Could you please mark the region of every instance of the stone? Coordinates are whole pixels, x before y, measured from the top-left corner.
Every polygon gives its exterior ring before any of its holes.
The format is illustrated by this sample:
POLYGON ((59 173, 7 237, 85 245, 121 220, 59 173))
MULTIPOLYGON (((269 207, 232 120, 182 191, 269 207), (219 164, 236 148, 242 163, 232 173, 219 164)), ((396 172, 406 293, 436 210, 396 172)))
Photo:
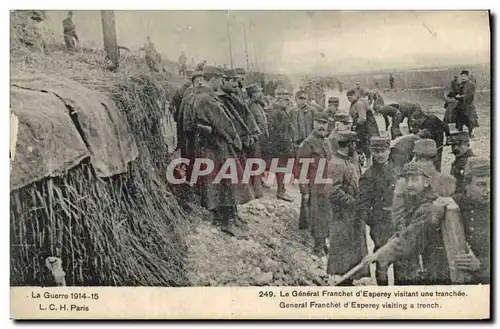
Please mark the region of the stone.
POLYGON ((219 231, 215 228, 211 228, 213 229, 210 229, 210 232, 214 234, 217 234, 218 232, 219 231))
POLYGON ((269 283, 273 280, 273 272, 269 271, 270 272, 265 272, 260 274, 256 276, 255 281, 257 285, 263 285, 269 283))

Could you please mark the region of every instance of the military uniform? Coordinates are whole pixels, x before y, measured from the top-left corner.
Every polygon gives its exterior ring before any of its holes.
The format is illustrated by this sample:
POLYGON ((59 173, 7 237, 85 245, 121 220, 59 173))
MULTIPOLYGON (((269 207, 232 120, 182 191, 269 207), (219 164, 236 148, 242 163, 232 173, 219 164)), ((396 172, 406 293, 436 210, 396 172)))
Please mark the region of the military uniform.
MULTIPOLYGON (((459 206, 462 220, 464 225, 466 240, 475 256, 480 260, 480 267, 478 271, 473 272, 472 284, 490 284, 490 247, 491 235, 490 231, 491 225, 491 219, 490 221, 491 211, 490 200, 486 200, 482 203, 474 202, 466 197, 465 193, 455 195, 454 199, 459 206)), ((466 167, 466 175, 472 177, 490 177, 490 163, 488 158, 480 157, 470 159, 466 167)))
MULTIPOLYGON (((342 154, 338 150, 332 157, 328 167, 328 177, 333 181, 330 195, 333 208, 332 211, 332 220, 330 230, 330 250, 328 259, 327 272, 331 275, 343 275, 353 267, 359 263, 367 253, 366 236, 366 224, 358 217, 356 209, 359 192, 359 172, 348 155, 342 154)), ((356 142, 356 133, 349 131, 338 132, 337 141, 356 142)), ((369 275, 366 268, 356 274, 353 278, 354 279, 369 275)))
POLYGON ((329 97, 328 100, 328 106, 327 111, 326 111, 329 116, 333 118, 333 117, 338 110, 340 101, 339 97, 333 96, 335 97, 329 97))
MULTIPOLYGON (((359 147, 363 152, 369 159, 371 154, 369 147, 369 141, 371 137, 380 135, 379 134, 378 126, 376 120, 372 111, 361 99, 359 99, 352 103, 349 112, 355 125, 358 136, 359 143, 359 147)), ((357 92, 351 90, 347 93, 348 97, 350 94, 354 94, 357 92)))
MULTIPOLYGON (((396 232, 395 236, 397 241, 396 246, 392 251, 395 252, 389 257, 381 254, 381 258, 385 258, 385 262, 393 262, 394 266, 394 275, 395 285, 420 285, 429 283, 429 279, 423 266, 420 262, 420 256, 424 251, 430 237, 438 236, 438 228, 433 223, 432 211, 433 207, 433 203, 437 198, 437 196, 431 187, 427 187, 423 192, 416 196, 411 197, 406 194, 404 186, 404 182, 400 180, 395 188, 394 199, 392 206, 392 221, 396 232)), ((403 178, 412 175, 423 175, 430 179, 426 168, 422 163, 414 162, 410 162, 404 166, 401 176, 403 178)))
MULTIPOLYGON (((293 123, 294 135, 294 141, 297 146, 311 134, 313 130, 314 110, 306 104, 301 107, 297 107, 293 108, 290 112, 291 119, 293 123)), ((298 91, 296 98, 306 94, 303 92, 298 91)))
POLYGON ((386 131, 390 125, 388 117, 392 117, 392 122, 390 131, 391 133, 391 139, 394 139, 403 135, 400 129, 400 124, 403 116, 399 109, 389 105, 385 105, 377 108, 377 112, 381 114, 384 118, 386 131))
MULTIPOLYGON (((319 253, 326 248, 325 241, 328 236, 330 220, 332 211, 329 198, 329 191, 325 184, 315 183, 316 176, 322 173, 322 178, 326 178, 327 172, 327 164, 332 155, 332 151, 327 138, 320 135, 314 131, 302 142, 298 151, 298 159, 314 159, 314 162, 309 165, 306 177, 310 182, 298 184, 302 195, 301 208, 299 220, 299 229, 304 229, 311 228, 311 233, 315 242, 315 251, 319 253), (321 159, 325 160, 323 168, 319 168, 321 159)), ((319 113, 315 118, 315 120, 327 122, 329 117, 324 113, 319 113)), ((300 177, 300 171, 297 171, 297 177, 300 177)))
MULTIPOLYGON (((460 84, 459 89, 459 93, 462 97, 458 99, 457 110, 456 125, 457 129, 462 130, 464 124, 468 129, 470 134, 472 134, 473 129, 479 126, 478 121, 477 114, 474 103, 474 99, 476 86, 473 82, 469 80, 460 84)), ((469 71, 462 71, 461 74, 465 74, 469 75, 469 71)))
MULTIPOLYGON (((268 113, 269 133, 269 137, 268 142, 265 148, 266 157, 268 157, 269 166, 271 159, 278 158, 278 163, 279 167, 285 167, 289 159, 294 157, 294 133, 292 117, 288 109, 275 103, 272 110, 268 113)), ((284 173, 276 173, 276 177, 278 185, 278 195, 282 195, 285 194, 284 178, 284 173)), ((277 97, 284 97, 289 96, 288 90, 280 88, 276 90, 277 97)))
POLYGON ((418 130, 427 130, 431 134, 431 138, 435 141, 437 149, 437 154, 435 158, 434 163, 436 170, 440 172, 441 170, 442 155, 444 142, 444 135, 449 136, 449 130, 447 125, 436 116, 434 115, 425 114, 421 111, 415 111, 412 115, 412 120, 420 116, 424 116, 423 122, 417 126, 418 130))
POLYGON ((421 110, 421 106, 417 103, 405 102, 401 102, 399 103, 395 103, 389 104, 389 105, 398 109, 399 109, 402 115, 400 122, 401 124, 406 117, 407 120, 407 124, 409 128, 412 127, 412 115, 415 111, 420 110, 421 110))
MULTIPOLYGON (((384 163, 378 163, 374 161, 371 167, 370 166, 361 177, 359 182, 360 188, 359 203, 358 210, 361 218, 370 228, 370 235, 374 243, 374 252, 384 245, 394 232, 391 217, 391 209, 393 198, 393 194, 397 177, 396 173, 388 162, 384 163)), ((385 137, 373 137, 370 146, 373 150, 389 150, 390 144, 389 136, 385 137)), ((387 268, 378 265, 376 271, 377 283, 380 285, 388 285, 387 268)))
MULTIPOLYGON (((457 185, 456 189, 457 193, 463 193, 465 186, 464 178, 465 168, 469 159, 470 158, 475 156, 474 152, 469 148, 466 153, 456 156, 451 166, 450 174, 454 176, 457 181, 457 185)), ((468 142, 469 140, 469 136, 468 131, 455 131, 450 133, 450 136, 448 140, 451 144, 457 143, 468 142)))

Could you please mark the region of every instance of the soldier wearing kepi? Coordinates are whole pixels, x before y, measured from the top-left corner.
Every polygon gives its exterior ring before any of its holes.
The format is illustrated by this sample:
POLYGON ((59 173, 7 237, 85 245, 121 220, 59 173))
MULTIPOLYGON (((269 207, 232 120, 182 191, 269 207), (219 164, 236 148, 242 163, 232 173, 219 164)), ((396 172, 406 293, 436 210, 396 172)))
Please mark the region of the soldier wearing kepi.
POLYGON ((336 96, 332 96, 328 98, 328 107, 326 112, 327 112, 332 118, 338 110, 339 108, 340 101, 339 97, 336 96))
POLYGON ((457 193, 463 193, 465 187, 464 184, 464 178, 465 168, 469 159, 470 158, 475 156, 472 149, 470 148, 469 133, 467 129, 462 130, 464 131, 459 131, 455 128, 456 129, 450 129, 450 136, 448 139, 448 143, 451 144, 452 149, 452 153, 455 155, 455 159, 452 164, 450 174, 456 178, 457 182, 457 188, 456 186, 457 193))
MULTIPOLYGON (((358 264, 367 253, 366 236, 366 224, 358 217, 356 209, 359 192, 359 172, 352 160, 355 151, 357 136, 355 132, 349 131, 338 132, 337 139, 339 146, 328 165, 328 178, 332 179, 331 193, 330 195, 332 206, 332 220, 330 228, 330 249, 327 268, 327 273, 336 276, 343 275, 353 267, 358 264)), ((368 271, 364 270, 359 272, 349 280, 345 281, 342 285, 352 285, 353 279, 357 279, 368 276, 368 271)))
MULTIPOLYGON (((263 159, 263 154, 262 150, 269 137, 267 117, 264 108, 265 104, 263 97, 262 88, 257 83, 253 83, 245 88, 246 92, 249 97, 247 104, 250 111, 255 119, 260 130, 259 140, 252 145, 252 151, 254 151, 247 156, 250 158, 256 158, 263 159)), ((254 191, 260 191, 260 189, 256 186, 262 185, 262 180, 263 176, 258 177, 252 176, 250 179, 254 187, 254 191)), ((262 192, 258 193, 256 192, 256 197, 262 197, 262 192)))
POLYGON ((314 252, 320 257, 327 253, 326 240, 328 236, 331 213, 331 208, 327 186, 319 180, 326 179, 327 169, 327 164, 332 155, 332 151, 327 138, 328 134, 328 115, 325 113, 316 113, 314 121, 314 127, 313 131, 302 143, 298 151, 298 159, 310 159, 314 160, 306 169, 299 165, 300 170, 297 174, 302 200, 299 221, 299 229, 306 229, 310 226, 312 235, 314 240, 314 252))
MULTIPOLYGON (((273 105, 273 109, 269 113, 268 119, 269 125, 269 138, 265 152, 269 163, 272 159, 277 158, 279 167, 285 167, 290 159, 294 159, 294 133, 292 117, 289 109, 290 105, 290 93, 285 88, 278 88, 275 92, 276 96, 276 100, 273 105)), ((277 187, 277 198, 285 201, 292 202, 293 199, 286 191, 284 182, 285 174, 281 172, 276 173, 277 187)))
POLYGON ((186 137, 193 140, 189 145, 187 154, 194 154, 195 158, 206 158, 214 161, 215 169, 210 175, 199 177, 195 183, 202 201, 202 206, 214 212, 216 223, 220 223, 222 231, 231 235, 244 235, 234 226, 236 202, 232 189, 231 181, 223 178, 220 183, 214 183, 218 170, 226 159, 234 157, 235 150, 242 150, 241 140, 227 112, 218 97, 222 83, 222 72, 215 67, 205 66, 204 71, 204 85, 194 87, 191 105, 186 107, 182 114, 183 118, 182 125, 183 132, 186 137))
MULTIPOLYGON (((391 167, 388 162, 390 151, 390 136, 372 137, 370 145, 372 151, 373 163, 360 178, 360 190, 358 210, 361 218, 370 228, 370 235, 374 243, 374 252, 387 242, 394 232, 391 217, 391 209, 393 198, 393 194, 397 177, 396 173, 391 167)), ((376 276, 378 285, 388 285, 387 267, 382 264, 377 264, 376 271, 376 276)))
POLYGON ((490 188, 491 182, 490 174, 491 168, 490 159, 486 157, 474 157, 470 158, 466 166, 464 179, 465 187, 463 193, 455 195, 454 199, 457 203, 460 209, 461 215, 465 230, 466 240, 470 248, 470 252, 462 255, 458 255, 454 260, 455 266, 462 270, 468 271, 473 276, 471 284, 490 284, 490 216, 491 212, 490 199, 490 188))

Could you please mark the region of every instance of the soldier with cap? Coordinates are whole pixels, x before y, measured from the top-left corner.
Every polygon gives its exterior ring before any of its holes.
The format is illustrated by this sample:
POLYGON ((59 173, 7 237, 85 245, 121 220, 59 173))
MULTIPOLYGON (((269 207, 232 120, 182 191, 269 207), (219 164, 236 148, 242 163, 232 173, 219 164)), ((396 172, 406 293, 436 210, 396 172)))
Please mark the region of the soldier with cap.
POLYGON ((192 80, 186 82, 178 87, 173 96, 171 104, 171 112, 173 109, 173 115, 176 122, 177 130, 177 143, 182 155, 184 158, 188 156, 187 151, 189 147, 189 143, 193 140, 191 136, 185 135, 183 129, 184 111, 192 111, 188 108, 192 107, 192 97, 194 94, 194 88, 203 86, 205 83, 202 71, 196 71, 191 74, 190 79, 192 80))
MULTIPOLYGON (((238 163, 244 168, 247 162, 247 157, 254 157, 257 152, 259 137, 261 131, 252 113, 245 102, 237 95, 237 90, 238 86, 236 74, 234 70, 226 70, 223 75, 224 81, 218 96, 232 122, 237 131, 242 142, 242 147, 241 151, 236 152, 238 163)), ((244 184, 239 184, 233 187, 234 193, 241 193, 240 200, 249 201, 255 197, 259 198, 263 196, 263 192, 261 184, 261 180, 252 179, 252 184, 248 185, 244 184)), ((243 171, 238 177, 241 182, 243 171)))
POLYGON ((400 197, 403 202, 393 202, 391 214, 393 225, 397 235, 400 239, 399 245, 396 249, 397 253, 392 255, 381 255, 378 260, 380 264, 394 262, 394 275, 395 285, 402 285, 425 284, 427 279, 426 273, 420 258, 426 244, 426 239, 427 235, 436 234, 435 226, 432 225, 435 221, 434 204, 438 197, 432 188, 431 184, 432 176, 428 174, 428 170, 424 164, 420 162, 410 162, 404 166, 401 176, 404 182, 404 187, 401 189, 396 188, 394 193, 396 197, 400 197))
MULTIPOLYGON (((258 141, 253 144, 252 149, 253 153, 249 154, 249 158, 263 158, 263 154, 262 150, 267 142, 269 135, 267 116, 264 110, 265 103, 263 97, 262 89, 259 84, 253 83, 245 88, 246 92, 249 97, 247 104, 248 108, 252 114, 255 119, 260 130, 260 133, 258 137, 258 141)), ((262 185, 262 177, 258 178, 254 176, 250 178, 252 181, 258 179, 258 181, 253 182, 254 190, 259 191, 258 185, 262 185)), ((256 193, 256 197, 261 197, 261 193, 256 193)))
POLYGON ((459 206, 461 214, 461 218, 465 229, 466 240, 469 247, 469 252, 455 257, 454 262, 456 267, 462 270, 468 271, 472 276, 472 284, 490 284, 490 237, 491 195, 490 197, 491 177, 491 166, 490 159, 486 157, 474 157, 469 159, 465 169, 464 183, 465 187, 462 193, 456 194, 453 198, 459 206))
POLYGON ((426 169, 428 174, 432 176, 438 172, 435 166, 435 160, 438 154, 436 144, 434 140, 426 138, 422 139, 415 141, 413 152, 414 154, 413 162, 420 162, 426 169))
POLYGON ((416 110, 411 117, 411 121, 412 127, 409 127, 413 133, 417 133, 422 130, 427 130, 431 134, 431 138, 435 141, 437 149, 437 155, 434 162, 437 171, 441 171, 442 154, 443 150, 444 142, 444 137, 449 135, 449 130, 447 125, 435 115, 429 114, 421 110, 416 110))
MULTIPOLYGON (((269 163, 273 158, 277 158, 279 167, 285 167, 290 159, 294 159, 294 131, 292 117, 290 110, 290 94, 288 90, 284 88, 277 88, 275 92, 276 96, 276 100, 273 105, 273 109, 269 113, 268 119, 269 129, 269 138, 265 150, 266 156, 269 163)), ((281 172, 276 173, 277 185, 277 198, 292 203, 293 199, 286 191, 284 182, 285 174, 281 172)))
MULTIPOLYGON (((473 151, 470 147, 469 134, 467 128, 462 131, 457 130, 455 127, 450 127, 450 135, 448 139, 448 144, 450 144, 452 148, 452 152, 455 156, 455 159, 452 164, 450 174, 456 178, 457 182, 457 193, 462 193, 465 187, 464 184, 464 178, 465 168, 467 163, 470 158, 475 156, 473 151)), ((455 126, 452 123, 451 126, 455 126)))
POLYGON ((338 110, 339 108, 340 100, 338 96, 332 96, 328 98, 328 107, 326 112, 328 113, 330 117, 333 117, 338 110))
MULTIPOLYGON (((338 133, 342 131, 352 131, 353 127, 353 121, 351 117, 348 112, 339 111, 333 116, 333 120, 329 117, 329 129, 330 133, 328 137, 329 142, 331 146, 332 151, 335 152, 339 147, 337 139, 338 133)), ((352 160, 356 167, 361 173, 361 166, 360 155, 357 150, 352 156, 352 160)))
POLYGON ((468 70, 462 70, 460 76, 461 82, 459 88, 459 93, 455 97, 458 101, 457 107, 456 126, 459 131, 463 130, 463 126, 467 127, 469 131, 469 136, 472 136, 473 128, 479 127, 476 109, 475 110, 474 99, 476 86, 470 79, 468 70))
MULTIPOLYGON (((330 197, 332 208, 332 220, 330 228, 330 249, 327 268, 327 273, 336 276, 343 275, 360 262, 367 253, 366 236, 366 225, 359 217, 356 210, 359 193, 359 172, 352 160, 356 147, 357 134, 352 131, 340 131, 337 136, 337 140, 339 147, 333 155, 328 165, 328 176, 332 181, 330 197)), ((357 279, 368 276, 368 271, 364 270, 359 272, 349 280, 345 281, 343 285, 353 285, 353 279, 357 279)))
POLYGON ((311 159, 314 161, 304 168, 301 161, 297 167, 296 177, 299 179, 299 186, 301 194, 301 205, 299 221, 299 229, 306 229, 311 228, 311 233, 314 240, 314 252, 320 257, 327 253, 326 244, 331 215, 331 208, 327 186, 317 178, 325 179, 327 172, 327 164, 333 153, 327 138, 328 136, 328 115, 325 113, 317 113, 314 118, 314 128, 312 132, 301 144, 298 151, 298 159, 311 159))
POLYGON ((242 146, 241 140, 227 111, 219 100, 218 93, 222 84, 222 72, 215 67, 205 66, 203 73, 204 79, 203 85, 194 87, 192 97, 183 101, 182 118, 181 128, 186 140, 190 141, 187 152, 192 164, 196 158, 208 158, 214 162, 215 170, 207 176, 202 176, 194 183, 200 195, 202 205, 214 213, 216 224, 220 224, 222 231, 228 234, 238 236, 245 235, 235 225, 235 212, 237 215, 236 200, 233 194, 231 180, 224 179, 219 183, 213 183, 218 172, 225 159, 235 157, 235 150, 241 150, 242 146))
POLYGON ((365 165, 368 167, 371 163, 371 153, 369 147, 369 141, 371 137, 379 135, 378 125, 374 116, 373 112, 357 95, 355 90, 352 89, 347 92, 347 97, 351 105, 349 112, 353 120, 358 137, 359 142, 358 147, 366 157, 367 161, 365 165))
POLYGON ((314 111, 307 103, 307 94, 303 91, 298 91, 295 96, 297 107, 295 107, 290 111, 294 129, 294 142, 297 146, 310 135, 313 130, 313 125, 314 111))
POLYGON ((67 50, 72 51, 74 51, 76 46, 76 42, 79 42, 79 38, 77 33, 76 31, 76 27, 72 20, 73 15, 73 11, 68 11, 67 16, 62 22, 63 28, 64 39, 67 50))
MULTIPOLYGON (((388 135, 372 137, 370 147, 372 151, 373 163, 371 167, 367 169, 360 179, 359 185, 360 192, 358 206, 359 216, 370 228, 370 235, 374 243, 374 252, 383 246, 394 233, 391 217, 391 209, 397 176, 395 172, 388 162, 390 151, 390 139, 388 135)), ((376 268, 376 277, 378 285, 388 285, 387 268, 382 266, 386 264, 379 264, 376 268)))

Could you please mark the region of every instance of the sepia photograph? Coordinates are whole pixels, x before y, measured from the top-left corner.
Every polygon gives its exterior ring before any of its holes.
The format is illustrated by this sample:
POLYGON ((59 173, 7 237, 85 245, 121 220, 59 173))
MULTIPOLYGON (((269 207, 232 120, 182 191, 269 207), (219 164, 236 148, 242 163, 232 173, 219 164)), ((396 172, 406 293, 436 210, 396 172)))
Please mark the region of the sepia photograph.
MULTIPOLYGON (((104 298, 98 290, 70 290, 77 289, 146 287, 165 288, 255 288, 254 298, 271 299, 278 309, 325 308, 407 310, 408 300, 432 296, 418 310, 439 308, 440 299, 473 297, 463 289, 485 288, 483 297, 472 302, 489 313, 491 228, 491 13, 487 10, 358 10, 10 10, 10 289, 37 288, 26 293, 41 313, 55 305, 66 313, 93 311, 90 301, 104 298), (342 297, 353 297, 359 291, 373 302, 344 305, 342 297), (59 299, 69 299, 63 309, 59 299)), ((255 306, 233 317, 247 318, 255 306)))

